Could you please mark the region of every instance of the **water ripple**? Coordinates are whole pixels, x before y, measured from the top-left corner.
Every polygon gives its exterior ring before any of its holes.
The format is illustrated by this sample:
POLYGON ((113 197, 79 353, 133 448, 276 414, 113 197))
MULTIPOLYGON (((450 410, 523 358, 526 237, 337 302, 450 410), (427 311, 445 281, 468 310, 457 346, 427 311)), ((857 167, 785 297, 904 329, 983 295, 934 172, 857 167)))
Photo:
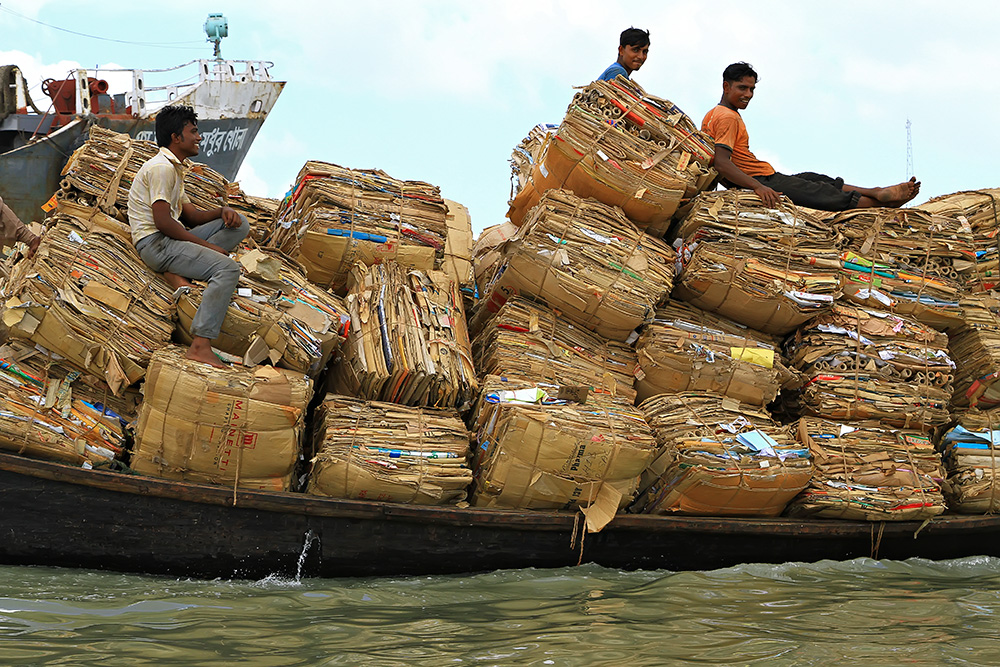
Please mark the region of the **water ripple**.
POLYGON ((0 568, 0 653, 4 665, 214 665, 219 663, 263 665, 623 665, 776 665, 999 664, 1000 560, 978 557, 947 562, 858 560, 809 564, 747 565, 708 572, 623 572, 591 566, 553 570, 503 571, 467 576, 327 580, 195 581, 37 568, 0 568))

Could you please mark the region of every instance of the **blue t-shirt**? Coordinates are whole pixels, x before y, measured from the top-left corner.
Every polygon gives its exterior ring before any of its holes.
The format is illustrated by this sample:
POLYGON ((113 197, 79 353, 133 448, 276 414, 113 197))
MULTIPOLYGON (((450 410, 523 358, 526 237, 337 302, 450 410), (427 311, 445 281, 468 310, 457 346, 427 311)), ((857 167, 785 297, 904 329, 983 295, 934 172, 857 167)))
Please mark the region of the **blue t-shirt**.
POLYGON ((616 61, 616 62, 609 66, 598 78, 598 80, 606 80, 604 81, 612 80, 620 75, 629 78, 629 75, 623 66, 616 61))

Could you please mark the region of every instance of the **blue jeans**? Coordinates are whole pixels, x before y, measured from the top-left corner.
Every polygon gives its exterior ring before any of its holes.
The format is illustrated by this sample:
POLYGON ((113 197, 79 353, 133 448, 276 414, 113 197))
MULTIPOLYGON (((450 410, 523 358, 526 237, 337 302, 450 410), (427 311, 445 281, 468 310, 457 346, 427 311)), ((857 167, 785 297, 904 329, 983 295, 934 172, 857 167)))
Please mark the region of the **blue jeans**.
MULTIPOLYGON (((191 335, 212 339, 219 337, 224 319, 240 276, 240 265, 228 256, 192 242, 173 239, 158 231, 138 241, 137 249, 145 264, 155 272, 169 272, 193 280, 208 281, 200 304, 191 326, 191 335)), ((234 228, 226 228, 221 218, 192 228, 191 233, 230 252, 234 250, 249 232, 249 222, 241 215, 241 226, 234 228)))

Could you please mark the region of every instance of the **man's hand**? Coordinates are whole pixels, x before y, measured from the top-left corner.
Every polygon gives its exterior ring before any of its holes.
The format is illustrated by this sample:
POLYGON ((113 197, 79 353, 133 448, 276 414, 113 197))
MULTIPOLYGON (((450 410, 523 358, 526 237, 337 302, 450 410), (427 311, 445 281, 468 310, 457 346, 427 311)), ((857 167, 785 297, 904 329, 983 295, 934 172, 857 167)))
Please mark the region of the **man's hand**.
POLYGON ((759 197, 764 205, 768 208, 777 208, 779 200, 780 193, 764 185, 758 185, 754 190, 755 194, 759 197))
POLYGON ((762 184, 739 169, 731 160, 732 150, 728 147, 721 144, 716 144, 715 150, 714 165, 719 174, 731 184, 740 187, 750 189, 756 193, 766 207, 771 208, 776 208, 780 197, 780 193, 762 184))
POLYGON ((232 207, 221 207, 221 218, 226 228, 234 228, 238 227, 243 223, 240 216, 232 207))

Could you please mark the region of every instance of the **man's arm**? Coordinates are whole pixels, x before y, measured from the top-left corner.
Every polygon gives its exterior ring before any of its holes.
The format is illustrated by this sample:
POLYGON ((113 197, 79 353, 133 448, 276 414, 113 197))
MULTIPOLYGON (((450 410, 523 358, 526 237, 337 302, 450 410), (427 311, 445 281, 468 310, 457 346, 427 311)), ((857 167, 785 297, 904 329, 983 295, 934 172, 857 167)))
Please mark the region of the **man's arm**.
MULTIPOLYGON (((152 210, 154 223, 158 231, 171 238, 184 241, 189 241, 216 251, 225 255, 229 255, 223 248, 202 239, 188 231, 182 224, 171 216, 170 204, 166 201, 161 199, 152 203, 152 210)), ((190 203, 183 206, 192 206, 190 203)))
POLYGON ((196 226, 221 218, 224 224, 228 228, 235 228, 242 224, 239 214, 233 209, 229 207, 217 207, 213 209, 201 209, 189 202, 184 202, 182 206, 180 217, 182 221, 192 226, 196 226))
POLYGON ((732 150, 724 145, 716 144, 715 149, 714 167, 724 179, 737 186, 753 190, 759 197, 766 207, 773 208, 777 207, 780 193, 764 185, 738 168, 731 160, 732 150))

